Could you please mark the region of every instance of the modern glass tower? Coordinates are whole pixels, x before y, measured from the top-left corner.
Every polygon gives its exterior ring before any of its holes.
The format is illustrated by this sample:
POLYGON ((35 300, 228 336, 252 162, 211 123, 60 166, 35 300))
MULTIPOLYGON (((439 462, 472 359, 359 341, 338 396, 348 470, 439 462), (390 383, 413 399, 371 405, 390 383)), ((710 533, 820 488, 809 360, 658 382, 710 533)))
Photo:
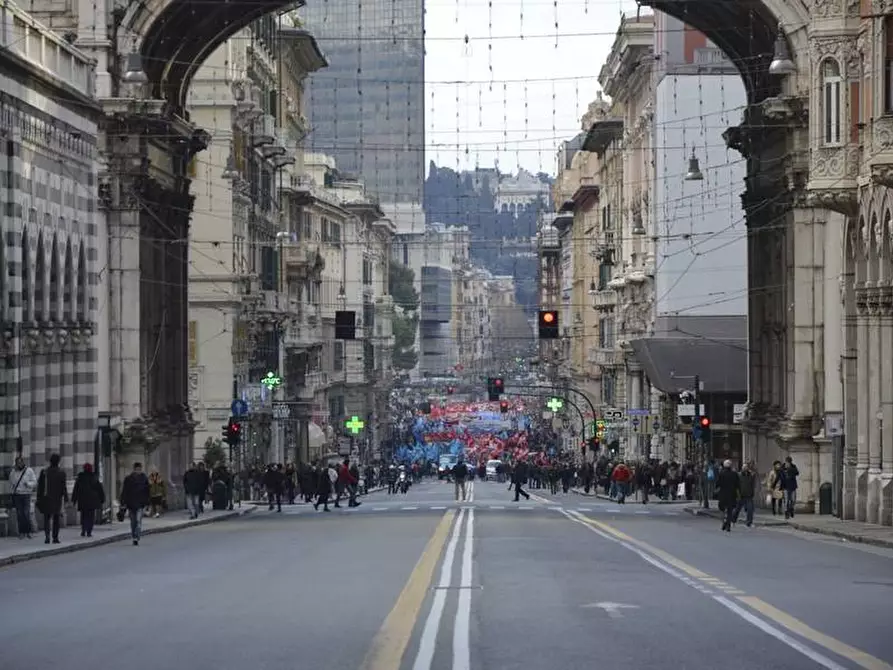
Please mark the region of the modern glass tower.
POLYGON ((383 203, 421 203, 425 176, 424 135, 424 23, 423 0, 330 0, 311 3, 299 10, 307 29, 314 34, 329 63, 328 67, 310 77, 307 100, 311 129, 307 144, 311 151, 328 154, 336 159, 338 169, 362 178, 370 192, 376 194, 383 203))

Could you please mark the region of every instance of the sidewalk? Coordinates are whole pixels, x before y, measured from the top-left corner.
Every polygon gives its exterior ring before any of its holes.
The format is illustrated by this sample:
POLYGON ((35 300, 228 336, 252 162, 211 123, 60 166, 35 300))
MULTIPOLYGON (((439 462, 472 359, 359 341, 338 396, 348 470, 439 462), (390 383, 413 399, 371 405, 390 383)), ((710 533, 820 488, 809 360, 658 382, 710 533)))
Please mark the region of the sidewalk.
MULTIPOLYGON (((61 544, 44 544, 44 536, 42 531, 38 531, 31 539, 19 539, 15 537, 0 538, 0 566, 4 566, 45 557, 79 551, 98 546, 131 539, 129 520, 118 523, 95 525, 92 538, 81 538, 78 524, 62 528, 60 534, 61 544)), ((164 533, 239 517, 255 510, 254 506, 244 506, 230 511, 207 511, 197 519, 189 519, 185 510, 170 511, 160 519, 143 518, 142 536, 164 533)))
MULTIPOLYGON (((669 500, 663 500, 653 496, 648 499, 649 500, 648 504, 667 504, 671 505, 686 504, 691 504, 691 501, 685 499, 669 500)), ((572 488, 571 491, 577 494, 587 497, 593 497, 607 501, 614 502, 614 500, 608 496, 600 493, 594 492, 586 493, 583 489, 577 488, 572 488)), ((626 499, 630 502, 640 502, 637 496, 634 494, 626 499)))
MULTIPOLYGON (((792 520, 786 520, 781 516, 774 516, 767 511, 759 509, 755 511, 754 525, 767 527, 776 526, 785 526, 801 531, 835 537, 847 541, 893 549, 893 527, 852 521, 845 521, 829 515, 816 515, 806 514, 797 516, 792 520)), ((693 515, 722 519, 722 514, 712 502, 710 510, 697 506, 686 507, 685 511, 693 515)))

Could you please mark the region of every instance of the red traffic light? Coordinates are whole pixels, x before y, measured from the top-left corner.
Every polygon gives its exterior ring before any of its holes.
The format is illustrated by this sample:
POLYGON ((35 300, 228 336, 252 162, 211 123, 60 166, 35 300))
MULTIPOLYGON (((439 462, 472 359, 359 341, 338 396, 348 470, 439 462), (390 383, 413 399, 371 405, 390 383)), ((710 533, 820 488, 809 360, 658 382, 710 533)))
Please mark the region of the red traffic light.
POLYGON ((544 311, 541 317, 543 322, 550 325, 556 322, 557 318, 555 312, 551 311, 544 311))
POLYGON ((709 428, 711 423, 709 418, 707 417, 701 417, 699 422, 701 428, 709 428))
POLYGON ((235 433, 239 433, 241 428, 241 424, 237 422, 234 422, 230 424, 230 428, 231 432, 235 433))
POLYGON ((494 386, 498 387, 502 387, 503 385, 503 379, 501 378, 495 378, 493 384, 494 382, 494 386))
POLYGON ((500 404, 500 408, 501 412, 506 413, 509 409, 509 403, 506 401, 501 401, 500 404))
POLYGON ((452 386, 448 386, 450 387, 447 387, 447 394, 453 394, 455 390, 456 389, 452 386))

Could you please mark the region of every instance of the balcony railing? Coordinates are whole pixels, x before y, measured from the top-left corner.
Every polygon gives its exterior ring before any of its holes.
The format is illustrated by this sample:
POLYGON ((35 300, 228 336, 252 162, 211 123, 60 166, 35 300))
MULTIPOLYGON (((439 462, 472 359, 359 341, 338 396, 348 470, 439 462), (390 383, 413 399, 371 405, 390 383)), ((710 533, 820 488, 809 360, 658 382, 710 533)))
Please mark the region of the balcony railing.
POLYGON ((315 394, 320 391, 325 390, 329 385, 329 381, 327 373, 320 371, 316 371, 305 374, 304 383, 298 389, 298 397, 302 400, 313 400, 315 394))
POLYGON ((303 316, 293 320, 285 332, 284 341, 286 348, 297 349, 308 349, 312 347, 321 345, 323 341, 322 327, 319 323, 319 319, 312 319, 307 316, 303 316))
POLYGON ((614 289, 606 288, 596 292, 594 296, 594 307, 597 309, 609 309, 615 307, 617 303, 617 294, 614 289))
POLYGON ((617 358, 617 354, 614 348, 593 347, 589 349, 588 358, 589 364, 605 367, 616 365, 617 358))
POLYGON ((287 275, 291 277, 303 278, 309 276, 318 263, 321 263, 320 271, 324 268, 324 263, 316 248, 310 248, 301 243, 287 243, 282 246, 283 257, 287 275))

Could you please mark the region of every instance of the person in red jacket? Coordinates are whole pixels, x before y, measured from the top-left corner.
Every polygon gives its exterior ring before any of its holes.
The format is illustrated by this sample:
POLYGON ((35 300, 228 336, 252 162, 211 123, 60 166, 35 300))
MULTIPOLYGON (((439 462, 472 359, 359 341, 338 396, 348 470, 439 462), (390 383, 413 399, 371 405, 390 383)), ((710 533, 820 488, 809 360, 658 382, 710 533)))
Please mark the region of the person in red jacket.
POLYGON ((356 499, 357 491, 357 479, 350 471, 349 462, 349 458, 345 458, 338 470, 337 493, 335 507, 340 507, 340 500, 346 488, 348 494, 349 500, 348 507, 357 507, 359 504, 356 499))
POLYGON ((632 477, 632 473, 626 464, 621 461, 615 467, 612 473, 612 478, 616 485, 618 503, 625 504, 625 498, 628 492, 629 483, 632 477))

